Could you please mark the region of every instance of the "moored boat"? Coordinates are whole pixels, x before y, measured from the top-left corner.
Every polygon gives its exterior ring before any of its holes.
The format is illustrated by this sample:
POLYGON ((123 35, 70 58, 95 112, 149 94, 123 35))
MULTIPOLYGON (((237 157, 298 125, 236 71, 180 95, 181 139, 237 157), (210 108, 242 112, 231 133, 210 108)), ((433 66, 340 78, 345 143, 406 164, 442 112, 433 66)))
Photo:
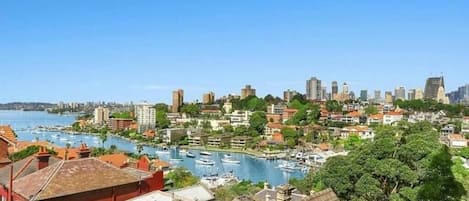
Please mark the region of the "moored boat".
POLYGON ((186 155, 186 157, 191 158, 195 158, 196 156, 191 152, 187 152, 186 155))
POLYGON ((240 164, 241 162, 241 161, 231 158, 224 158, 220 160, 224 163, 236 164, 240 164))
POLYGON ((213 165, 216 163, 212 160, 208 159, 200 159, 196 160, 197 165, 198 164, 205 165, 213 165))
POLYGON ((210 152, 202 151, 201 150, 200 155, 202 155, 211 156, 212 154, 210 152))

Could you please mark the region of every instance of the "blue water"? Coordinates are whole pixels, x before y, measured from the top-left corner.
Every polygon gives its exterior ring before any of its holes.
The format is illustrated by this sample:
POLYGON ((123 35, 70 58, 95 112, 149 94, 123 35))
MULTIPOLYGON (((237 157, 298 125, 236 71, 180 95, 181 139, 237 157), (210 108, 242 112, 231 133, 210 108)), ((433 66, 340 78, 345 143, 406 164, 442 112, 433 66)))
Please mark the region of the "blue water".
MULTIPOLYGON (((154 147, 144 146, 143 153, 159 156, 163 160, 168 161, 174 166, 182 166, 188 168, 194 175, 201 176, 214 173, 222 174, 229 171, 233 171, 235 175, 241 179, 246 179, 254 182, 265 181, 273 185, 278 185, 286 183, 289 179, 294 177, 299 178, 305 175, 300 171, 290 172, 286 172, 278 168, 279 161, 273 161, 260 159, 244 154, 232 153, 233 158, 241 161, 241 164, 230 164, 222 163, 221 159, 225 153, 219 152, 212 152, 210 158, 217 163, 213 166, 208 166, 196 164, 194 159, 179 155, 178 151, 173 149, 170 153, 166 153, 159 151, 154 147), (172 161, 168 159, 178 157, 183 158, 183 161, 172 161)), ((65 146, 68 142, 74 146, 78 146, 82 141, 89 146, 94 146, 98 147, 102 146, 100 139, 96 136, 90 135, 71 135, 59 132, 48 132, 34 133, 29 128, 33 128, 40 125, 44 126, 69 125, 74 122, 75 116, 63 116, 41 112, 5 111, 0 111, 0 124, 8 124, 12 126, 18 136, 19 140, 31 141, 36 139, 43 140, 48 140, 60 146, 65 146)), ((116 145, 118 149, 131 152, 136 152, 136 144, 121 138, 112 136, 108 136, 107 140, 104 144, 105 148, 111 145, 116 145)), ((189 150, 197 155, 196 159, 200 158, 198 150, 189 150)))

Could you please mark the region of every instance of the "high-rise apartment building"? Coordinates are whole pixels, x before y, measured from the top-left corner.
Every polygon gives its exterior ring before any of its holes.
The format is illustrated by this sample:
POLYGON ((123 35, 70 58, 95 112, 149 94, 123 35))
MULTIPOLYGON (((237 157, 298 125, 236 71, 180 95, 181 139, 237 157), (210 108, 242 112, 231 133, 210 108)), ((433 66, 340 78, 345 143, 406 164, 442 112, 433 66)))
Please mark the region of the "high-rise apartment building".
POLYGON ((350 93, 349 90, 349 85, 348 84, 344 82, 342 86, 342 94, 346 95, 350 93))
POLYGON ((377 102, 381 101, 381 91, 379 90, 375 90, 374 93, 374 101, 377 102))
POLYGON ((210 91, 211 92, 208 92, 204 94, 203 95, 203 99, 202 103, 205 104, 211 104, 215 102, 215 93, 210 91))
POLYGON ((424 97, 422 89, 418 88, 415 90, 415 99, 418 100, 425 98, 424 97))
POLYGON ((401 86, 399 86, 395 88, 395 100, 402 99, 400 100, 405 100, 405 88, 401 86))
POLYGON ((331 91, 332 89, 331 93, 332 99, 335 99, 336 95, 337 97, 338 91, 338 85, 337 81, 333 81, 332 84, 331 91))
POLYGON ((137 118, 138 132, 138 133, 142 133, 148 130, 154 129, 156 125, 156 110, 151 103, 144 102, 135 106, 135 113, 137 118))
POLYGON ((416 89, 410 89, 409 88, 408 93, 407 99, 410 100, 415 100, 416 93, 416 89))
POLYGON ((393 102, 393 99, 392 92, 390 91, 386 91, 385 94, 385 103, 390 104, 394 103, 393 102))
POLYGON ((172 103, 171 112, 175 113, 179 112, 180 108, 183 104, 184 96, 184 91, 181 89, 179 89, 172 92, 172 103))
POLYGON ((306 98, 309 100, 321 100, 322 98, 322 91, 321 80, 320 80, 315 77, 313 77, 306 81, 306 98))
POLYGON ((424 95, 425 99, 429 99, 436 100, 438 99, 438 95, 439 89, 441 86, 444 90, 444 79, 441 75, 441 77, 431 77, 427 79, 425 87, 424 95))
POLYGON ((300 94, 297 91, 288 89, 289 90, 284 91, 283 96, 283 100, 286 102, 290 102, 291 100, 294 96, 300 94))
POLYGON ((109 120, 109 109, 100 106, 94 109, 94 123, 97 124, 102 125, 108 122, 109 120))
POLYGON ((252 86, 250 85, 246 85, 245 87, 241 89, 241 99, 243 99, 249 96, 256 96, 256 89, 252 88, 252 86))
POLYGON ((368 94, 367 90, 361 90, 360 93, 360 100, 363 101, 367 101, 368 99, 368 94))

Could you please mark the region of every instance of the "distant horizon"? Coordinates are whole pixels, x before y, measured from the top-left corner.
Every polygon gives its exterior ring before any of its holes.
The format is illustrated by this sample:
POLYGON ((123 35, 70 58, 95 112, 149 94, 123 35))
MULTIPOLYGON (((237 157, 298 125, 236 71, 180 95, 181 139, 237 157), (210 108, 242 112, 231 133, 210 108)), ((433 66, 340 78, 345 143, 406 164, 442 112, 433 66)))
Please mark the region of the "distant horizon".
POLYGON ((335 80, 341 86, 344 81, 348 83, 357 96, 362 89, 368 90, 370 96, 374 90, 392 91, 398 86, 424 89, 426 78, 443 75, 447 93, 469 82, 469 61, 467 47, 469 47, 468 1, 406 1, 402 0, 387 2, 363 0, 343 2, 321 1, 298 1, 294 3, 281 1, 242 1, 230 2, 210 0, 206 1, 175 1, 165 2, 145 0, 136 2, 126 2, 107 0, 77 2, 51 0, 47 1, 32 1, 26 4, 15 1, 7 1, 2 3, 0 22, 0 66, 4 75, 0 81, 1 91, 0 102, 82 102, 93 101, 138 102, 142 101, 171 103, 171 92, 181 87, 185 92, 185 101, 201 100, 203 92, 214 91, 217 97, 231 93, 239 94, 243 86, 250 83, 262 97, 268 94, 281 97, 284 90, 291 89, 305 93, 305 81, 313 76, 321 79, 330 93, 331 82, 335 80))

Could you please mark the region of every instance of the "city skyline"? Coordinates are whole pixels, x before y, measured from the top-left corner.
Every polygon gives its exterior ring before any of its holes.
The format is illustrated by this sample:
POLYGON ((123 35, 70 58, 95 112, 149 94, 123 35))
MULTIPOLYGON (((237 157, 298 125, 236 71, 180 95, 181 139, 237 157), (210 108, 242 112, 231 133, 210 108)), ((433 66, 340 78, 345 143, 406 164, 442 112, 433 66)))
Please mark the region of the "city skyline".
POLYGON ((203 2, 167 3, 147 1, 131 3, 109 1, 91 2, 89 7, 68 2, 50 1, 45 3, 31 2, 26 5, 12 1, 4 3, 0 23, 0 44, 0 65, 5 75, 0 81, 3 94, 0 98, 1 103, 16 101, 68 102, 99 101, 138 102, 142 101, 171 103, 171 91, 184 88, 185 101, 201 100, 202 94, 212 90, 218 97, 231 93, 240 94, 240 89, 250 83, 257 91, 258 96, 272 95, 281 97, 284 90, 291 89, 305 94, 305 80, 317 76, 331 93, 331 81, 337 81, 340 87, 345 81, 358 96, 361 90, 394 91, 395 87, 402 86, 407 90, 417 88, 425 89, 425 79, 443 74, 447 93, 467 84, 468 64, 466 48, 469 44, 467 20, 469 15, 463 8, 469 7, 467 2, 457 1, 441 3, 436 1, 414 2, 401 1, 393 2, 347 2, 337 3, 304 1, 293 4, 286 2, 247 1, 234 4, 214 1, 203 2))

